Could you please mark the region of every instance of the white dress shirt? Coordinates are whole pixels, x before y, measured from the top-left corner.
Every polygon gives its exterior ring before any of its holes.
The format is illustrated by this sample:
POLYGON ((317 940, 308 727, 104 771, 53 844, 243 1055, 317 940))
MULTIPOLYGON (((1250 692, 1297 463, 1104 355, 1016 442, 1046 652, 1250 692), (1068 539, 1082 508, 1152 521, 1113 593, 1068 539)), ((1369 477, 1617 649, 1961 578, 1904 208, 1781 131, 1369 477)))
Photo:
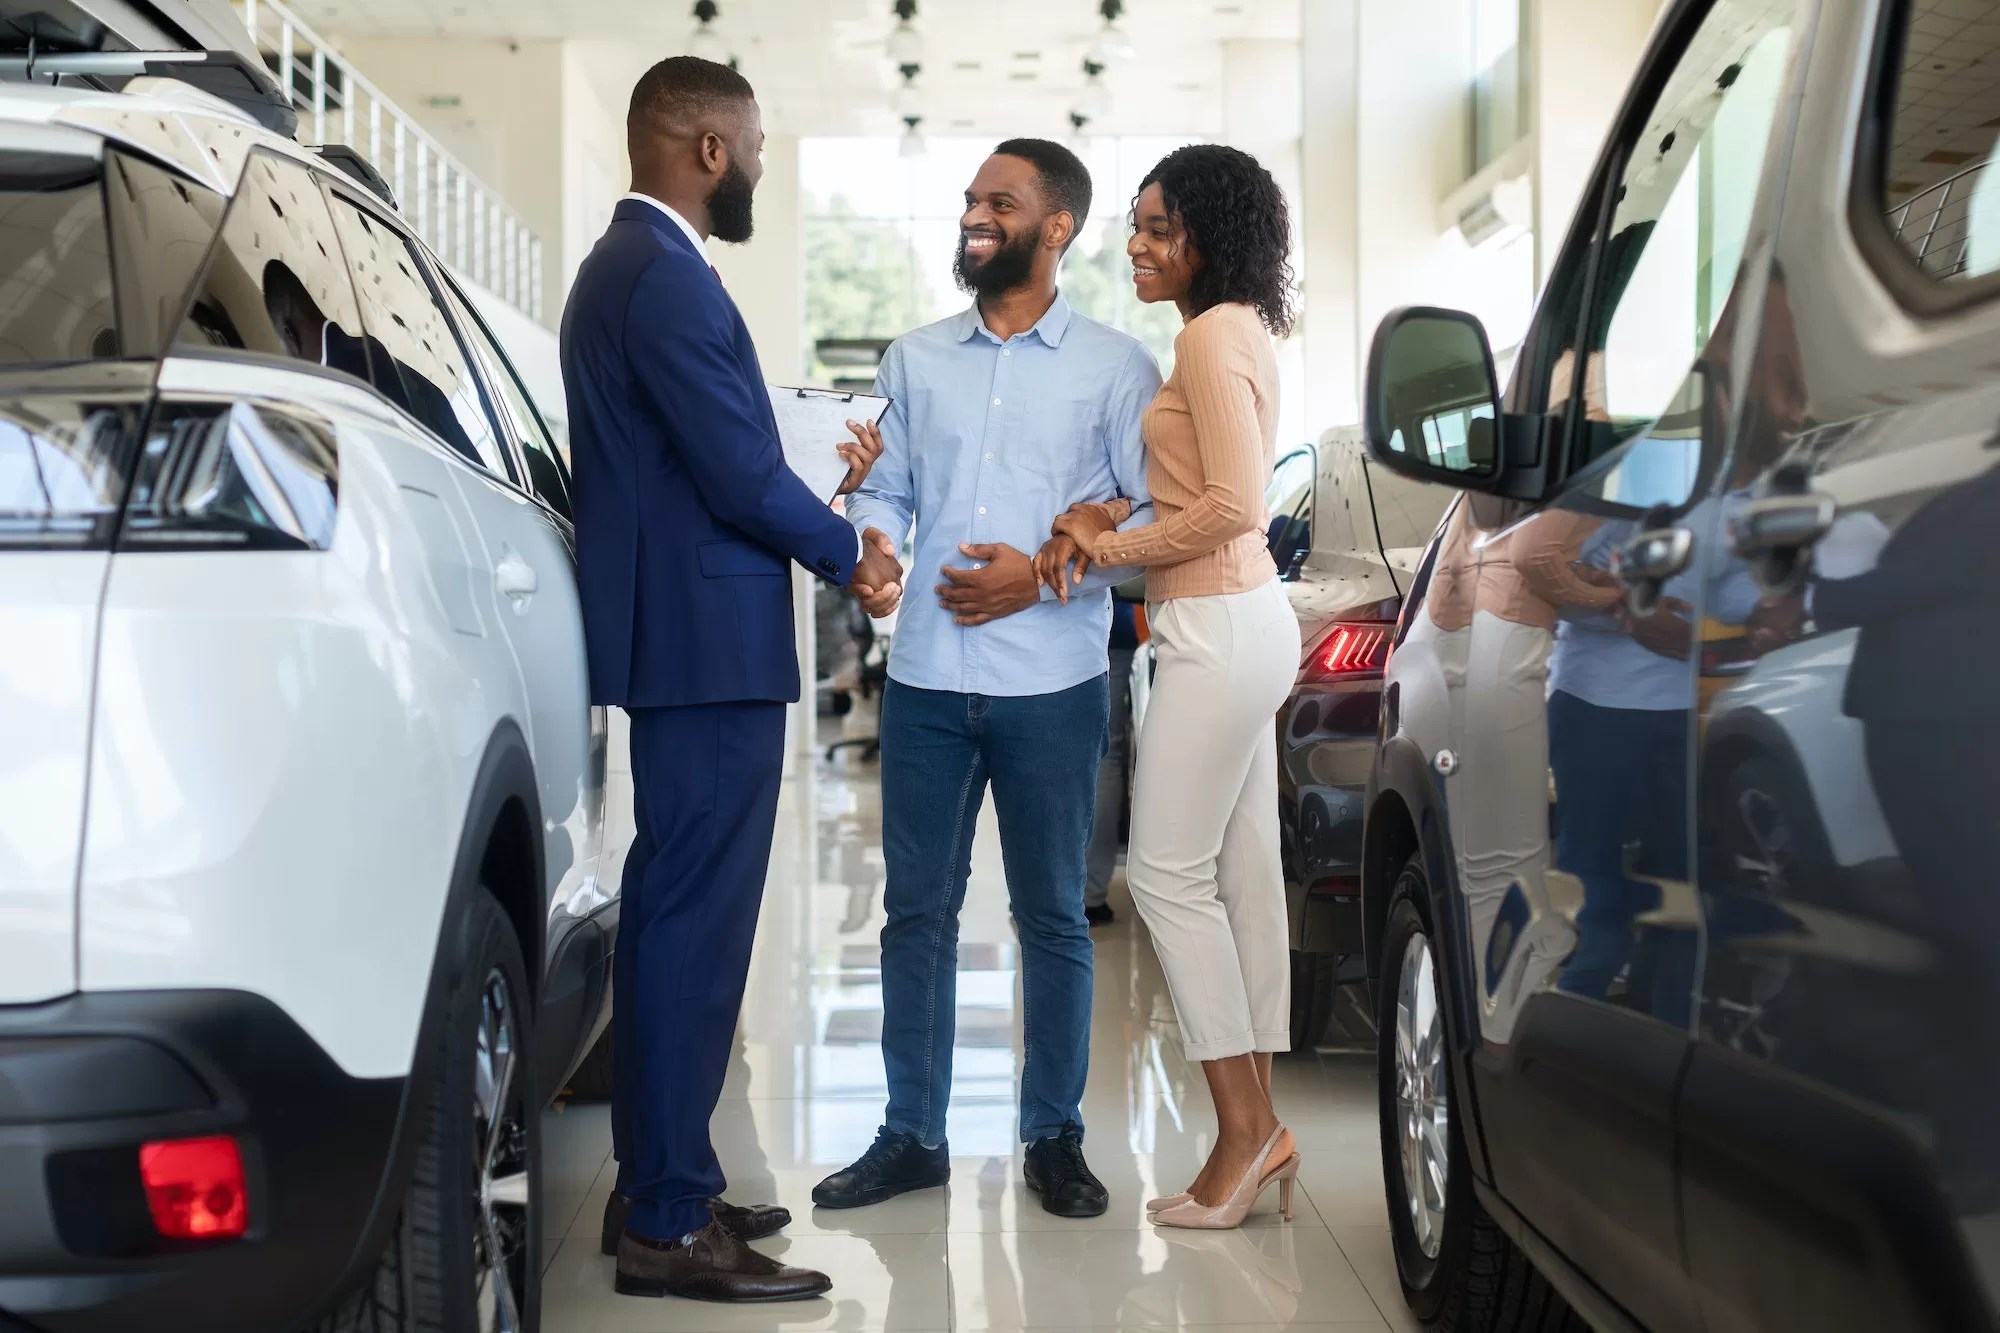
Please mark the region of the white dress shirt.
MULTIPOLYGON (((622 199, 642 202, 660 211, 678 227, 702 257, 707 258, 705 242, 693 226, 673 208, 655 197, 639 192, 628 192, 622 199)), ((856 537, 856 563, 863 552, 862 538, 857 530, 856 537)))
POLYGON ((691 224, 673 208, 657 198, 638 192, 631 192, 622 197, 626 200, 638 201, 649 205, 663 213, 684 233, 696 250, 706 258, 706 248, 705 241, 691 224))

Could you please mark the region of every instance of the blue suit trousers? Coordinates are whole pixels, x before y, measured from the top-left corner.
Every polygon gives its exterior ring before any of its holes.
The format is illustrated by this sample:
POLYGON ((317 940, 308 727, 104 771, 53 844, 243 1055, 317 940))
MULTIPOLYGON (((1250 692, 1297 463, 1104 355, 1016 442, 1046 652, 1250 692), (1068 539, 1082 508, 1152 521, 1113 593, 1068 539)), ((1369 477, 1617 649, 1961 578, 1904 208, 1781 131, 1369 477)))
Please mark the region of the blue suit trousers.
POLYGON ((675 1239, 708 1224, 707 1200, 722 1193, 725 1181, 710 1140, 710 1120, 721 1092, 741 1007, 775 826, 784 748, 785 707, 782 703, 747 702, 630 710, 636 834, 623 875, 620 937, 614 960, 615 1067, 613 1127, 619 1191, 634 1200, 630 1229, 655 1240, 675 1239))

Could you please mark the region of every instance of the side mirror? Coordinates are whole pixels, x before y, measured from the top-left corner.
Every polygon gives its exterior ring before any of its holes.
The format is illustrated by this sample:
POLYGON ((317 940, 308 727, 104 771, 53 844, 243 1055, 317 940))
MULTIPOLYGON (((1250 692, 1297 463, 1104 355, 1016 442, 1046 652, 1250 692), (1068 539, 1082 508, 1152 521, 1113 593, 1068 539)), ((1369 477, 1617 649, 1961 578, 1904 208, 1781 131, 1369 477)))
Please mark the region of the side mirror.
POLYGON ((1427 307, 1405 307, 1389 313, 1379 327, 1370 350, 1364 392, 1364 430, 1372 459, 1402 475, 1472 491, 1491 492, 1502 488, 1506 464, 1500 437, 1499 387, 1487 335, 1477 317, 1458 311, 1427 307))

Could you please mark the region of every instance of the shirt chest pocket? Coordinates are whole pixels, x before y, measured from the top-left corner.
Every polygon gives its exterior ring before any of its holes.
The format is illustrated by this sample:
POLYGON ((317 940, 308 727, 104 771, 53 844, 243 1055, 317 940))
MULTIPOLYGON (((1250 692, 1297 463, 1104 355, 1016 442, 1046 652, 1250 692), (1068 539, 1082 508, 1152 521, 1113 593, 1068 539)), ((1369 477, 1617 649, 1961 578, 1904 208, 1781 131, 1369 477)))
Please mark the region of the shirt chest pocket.
POLYGON ((1099 425, 1100 401, 1094 398, 1050 398, 1043 400, 1024 400, 1008 448, 1012 463, 1027 473, 1053 480, 1070 480, 1104 458, 1099 425))

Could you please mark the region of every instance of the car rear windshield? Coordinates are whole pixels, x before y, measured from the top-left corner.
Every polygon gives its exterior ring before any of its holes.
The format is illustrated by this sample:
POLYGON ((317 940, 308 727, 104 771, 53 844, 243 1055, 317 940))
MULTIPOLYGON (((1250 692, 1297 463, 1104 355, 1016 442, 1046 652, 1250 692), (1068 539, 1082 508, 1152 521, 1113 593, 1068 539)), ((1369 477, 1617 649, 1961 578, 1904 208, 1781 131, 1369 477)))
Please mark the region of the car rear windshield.
POLYGON ((0 148, 0 363, 57 363, 115 358, 123 354, 118 331, 101 165, 96 159, 62 153, 0 148))

